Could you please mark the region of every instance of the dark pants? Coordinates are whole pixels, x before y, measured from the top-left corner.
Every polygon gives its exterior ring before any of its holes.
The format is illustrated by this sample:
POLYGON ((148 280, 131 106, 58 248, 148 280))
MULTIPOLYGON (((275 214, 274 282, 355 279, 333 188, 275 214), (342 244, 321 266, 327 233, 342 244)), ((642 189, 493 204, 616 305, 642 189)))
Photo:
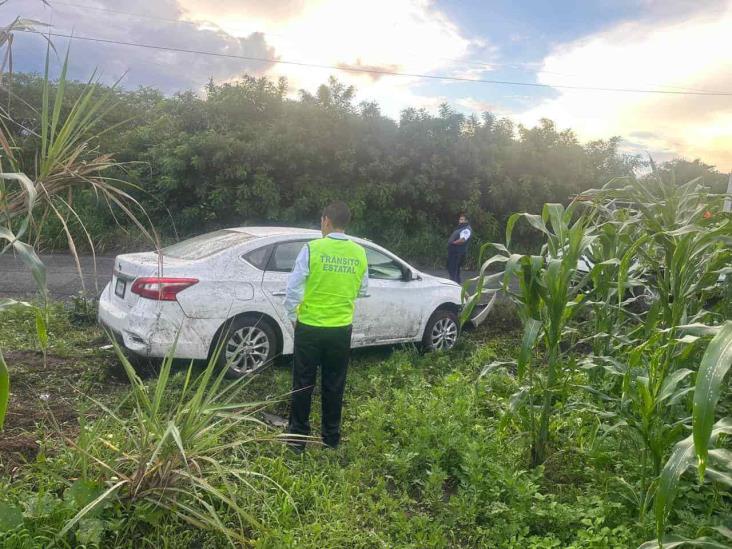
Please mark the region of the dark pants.
POLYGON ((460 276, 460 270, 464 261, 465 257, 465 252, 449 250, 448 252, 447 267, 449 278, 457 283, 461 283, 460 276))
MULTIPOLYGON (((321 366, 322 439, 325 444, 334 448, 339 444, 342 403, 350 354, 351 334, 351 326, 332 328, 315 327, 298 323, 295 328, 294 343, 293 376, 290 419, 288 429, 289 434, 309 435, 311 430, 309 419, 311 408, 312 393, 315 385, 318 366, 321 366)), ((302 441, 294 443, 302 445, 302 441)))

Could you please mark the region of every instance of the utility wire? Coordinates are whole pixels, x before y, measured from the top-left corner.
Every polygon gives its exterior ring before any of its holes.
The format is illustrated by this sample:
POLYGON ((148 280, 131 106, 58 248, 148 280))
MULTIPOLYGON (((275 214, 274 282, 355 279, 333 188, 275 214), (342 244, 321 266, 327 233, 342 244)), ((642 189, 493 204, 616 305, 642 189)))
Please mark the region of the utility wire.
MULTIPOLYGON (((169 18, 140 13, 136 13, 114 9, 54 0, 53 5, 49 6, 52 11, 56 11, 55 6, 60 5, 79 9, 80 10, 90 10, 133 17, 145 20, 167 22, 173 24, 179 24, 190 25, 196 27, 214 26, 221 30, 220 25, 215 22, 206 20, 196 21, 169 18)), ((524 62, 504 63, 473 61, 464 61, 457 58, 439 57, 437 58, 485 68, 496 66, 515 68, 536 67, 541 67, 542 62, 524 62)), ((249 33, 257 33, 292 40, 291 36, 279 33, 273 33, 269 31, 261 30, 254 30, 249 33)))
MULTIPOLYGON (((53 4, 48 7, 54 12, 56 5, 62 5, 83 10, 93 10, 149 20, 154 20, 176 24, 182 24, 191 25, 199 28, 203 25, 212 25, 219 29, 222 28, 217 23, 210 21, 192 21, 169 18, 147 14, 137 13, 70 2, 55 0, 53 4)), ((543 62, 515 62, 511 63, 489 62, 462 60, 457 58, 437 57, 441 59, 455 62, 465 65, 480 67, 487 71, 494 67, 505 67, 525 70, 532 66, 536 73, 560 76, 582 77, 582 75, 541 70, 543 62)), ((642 85, 685 91, 717 93, 724 93, 716 91, 694 88, 641 82, 642 85)), ((257 30, 251 32, 257 32, 267 35, 287 39, 291 38, 286 35, 273 33, 268 31, 257 30)))
MULTIPOLYGON (((444 75, 432 75, 392 71, 344 65, 332 65, 294 61, 272 58, 266 58, 200 50, 165 46, 101 38, 58 33, 53 33, 49 35, 58 37, 98 43, 120 45, 167 51, 257 62, 359 73, 418 78, 436 80, 531 87, 538 88, 559 89, 646 94, 679 95, 712 96, 732 96, 732 92, 707 92, 679 91, 635 88, 616 88, 566 85, 556 85, 537 83, 488 79, 468 78, 444 75)), ((46 35, 40 31, 19 29, 14 32, 22 32, 31 34, 46 35)))
MULTIPOLYGON (((182 24, 191 25, 199 28, 206 25, 212 25, 220 30, 220 25, 211 21, 192 21, 176 19, 119 10, 69 2, 54 0, 54 4, 49 6, 51 10, 55 11, 54 5, 62 5, 83 10, 91 10, 128 16, 146 20, 153 20, 175 24, 182 24)), ((560 76, 580 77, 583 75, 546 71, 539 68, 544 64, 540 62, 517 62, 511 63, 487 62, 463 60, 455 58, 437 57, 440 59, 447 60, 470 66, 479 67, 489 71, 492 67, 505 67, 523 70, 533 66, 536 73, 560 76)), ((653 86, 675 90, 725 95, 723 92, 661 84, 641 83, 643 85, 653 86)), ((290 39, 287 35, 279 34, 259 30, 251 32, 290 39)), ((559 87, 550 85, 548 87, 559 87)))

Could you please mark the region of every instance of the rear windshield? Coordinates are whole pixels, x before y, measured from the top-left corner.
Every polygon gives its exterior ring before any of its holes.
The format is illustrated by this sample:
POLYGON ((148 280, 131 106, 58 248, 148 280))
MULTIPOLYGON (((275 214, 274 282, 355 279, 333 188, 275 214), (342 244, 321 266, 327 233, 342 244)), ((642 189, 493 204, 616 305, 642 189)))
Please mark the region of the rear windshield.
POLYGON ((181 259, 194 260, 203 258, 224 250, 232 246, 243 243, 254 238, 253 235, 243 232, 227 230, 220 230, 191 238, 177 243, 162 249, 161 252, 163 256, 181 259))

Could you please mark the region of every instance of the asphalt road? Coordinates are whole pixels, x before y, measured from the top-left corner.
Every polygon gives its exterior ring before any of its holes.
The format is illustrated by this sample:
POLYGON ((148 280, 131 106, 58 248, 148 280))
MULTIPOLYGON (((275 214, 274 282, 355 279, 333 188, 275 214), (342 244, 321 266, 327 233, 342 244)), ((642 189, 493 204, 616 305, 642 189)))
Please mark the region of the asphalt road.
MULTIPOLYGON (((89 295, 99 295, 111 277, 112 273, 114 260, 114 256, 96 256, 96 263, 91 256, 80 256, 82 277, 80 277, 74 258, 67 254, 49 254, 41 255, 41 259, 46 266, 47 272, 47 286, 52 297, 58 299, 67 299, 85 289, 89 295)), ((11 253, 0 254, 0 297, 23 298, 32 297, 36 292, 35 282, 30 272, 20 259, 11 253)))
MULTIPOLYGON (((114 261, 114 256, 96 256, 96 263, 91 256, 83 256, 79 258, 83 277, 80 277, 76 264, 72 256, 68 254, 49 254, 40 256, 47 269, 47 285, 52 298, 66 300, 85 289, 88 295, 98 296, 112 276, 114 261)), ((23 299, 29 298, 35 295, 36 291, 35 283, 29 271, 21 261, 11 253, 0 255, 0 297, 23 299)), ((446 277, 448 273, 444 270, 428 270, 424 272, 438 276, 446 277)), ((468 271, 464 277, 473 276, 468 271)))

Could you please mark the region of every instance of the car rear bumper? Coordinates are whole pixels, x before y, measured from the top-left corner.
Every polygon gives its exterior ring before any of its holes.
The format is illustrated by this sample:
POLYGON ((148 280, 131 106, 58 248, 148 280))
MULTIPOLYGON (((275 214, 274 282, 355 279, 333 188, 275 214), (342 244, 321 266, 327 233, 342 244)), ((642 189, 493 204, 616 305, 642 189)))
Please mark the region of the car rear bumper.
POLYGON ((174 350, 175 358, 204 359, 208 357, 209 341, 203 334, 213 333, 210 327, 203 328, 196 325, 200 320, 187 318, 177 302, 164 302, 142 299, 133 307, 129 309, 118 306, 113 301, 111 284, 107 284, 100 297, 98 311, 98 322, 104 328, 127 350, 139 356, 155 358, 162 358, 174 350))

